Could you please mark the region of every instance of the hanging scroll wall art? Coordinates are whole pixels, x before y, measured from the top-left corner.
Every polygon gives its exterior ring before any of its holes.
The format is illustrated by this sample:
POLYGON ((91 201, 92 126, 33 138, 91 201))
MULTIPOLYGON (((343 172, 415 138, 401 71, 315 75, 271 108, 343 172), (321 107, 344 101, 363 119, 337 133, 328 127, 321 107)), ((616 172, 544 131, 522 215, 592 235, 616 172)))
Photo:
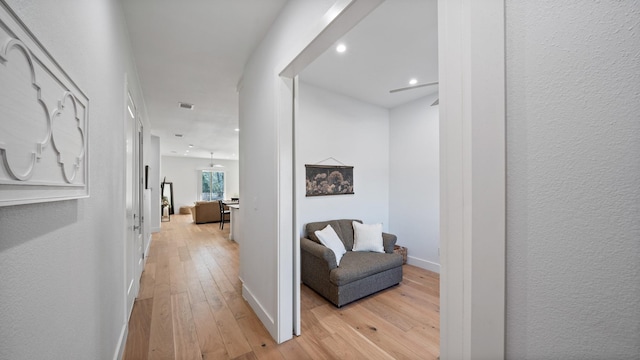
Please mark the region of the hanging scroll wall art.
POLYGON ((0 0, 0 206, 83 198, 89 196, 88 171, 88 98, 45 49, 4 1, 0 0))
POLYGON ((306 171, 306 197, 315 196, 354 194, 353 179, 353 166, 316 165, 309 165, 305 165, 306 171))

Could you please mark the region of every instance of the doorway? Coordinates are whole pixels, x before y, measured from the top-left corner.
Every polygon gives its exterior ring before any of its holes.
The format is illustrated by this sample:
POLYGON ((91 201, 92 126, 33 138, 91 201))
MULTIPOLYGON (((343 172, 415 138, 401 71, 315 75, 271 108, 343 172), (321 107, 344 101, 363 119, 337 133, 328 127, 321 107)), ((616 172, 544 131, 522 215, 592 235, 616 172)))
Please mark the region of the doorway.
MULTIPOLYGON (((442 275, 441 280, 441 350, 443 358, 500 358, 504 357, 505 231, 505 104, 504 1, 472 2, 461 0, 438 1, 440 105, 440 214, 442 275)), ((280 73, 283 83, 278 101, 281 109, 292 108, 293 91, 292 80, 310 61, 325 50, 352 26, 341 21, 329 21, 332 32, 323 31, 280 73)), ((335 13, 340 14, 351 11, 349 18, 356 23, 372 10, 344 6, 335 13)), ((279 298, 291 293, 290 285, 280 285, 278 291, 279 298)), ((293 226, 294 239, 293 246, 296 250, 299 244, 295 239, 300 232, 299 224, 293 226)), ((279 114, 280 123, 287 123, 294 115, 279 114)), ((281 243, 279 250, 287 264, 286 250, 289 246, 281 243)), ((291 258, 291 263, 294 273, 299 273, 299 267, 291 258)), ((285 204, 290 194, 283 193, 279 199, 285 204)), ((277 321, 281 322, 288 316, 284 311, 277 321)), ((281 133, 285 139, 290 129, 281 133)), ((281 284, 291 280, 282 278, 281 284)), ((364 3, 356 0, 355 5, 364 3)))
POLYGON ((303 226, 310 222, 342 218, 357 218, 367 223, 382 223, 384 231, 398 235, 398 244, 410 249, 409 264, 439 273, 439 230, 438 106, 430 106, 437 100, 438 59, 437 4, 435 0, 418 1, 384 2, 374 10, 299 73, 295 87, 295 109, 294 113, 296 172, 296 208, 299 236, 304 236, 303 226), (356 194, 346 196, 306 197, 304 193, 304 164, 316 164, 326 165, 354 165, 356 194))
POLYGON ((143 130, 136 106, 130 92, 126 92, 125 126, 126 182, 126 196, 125 200, 126 208, 126 232, 125 255, 125 305, 127 320, 131 313, 135 299, 139 290, 139 280, 144 266, 143 213, 144 180, 142 168, 143 164, 143 130))

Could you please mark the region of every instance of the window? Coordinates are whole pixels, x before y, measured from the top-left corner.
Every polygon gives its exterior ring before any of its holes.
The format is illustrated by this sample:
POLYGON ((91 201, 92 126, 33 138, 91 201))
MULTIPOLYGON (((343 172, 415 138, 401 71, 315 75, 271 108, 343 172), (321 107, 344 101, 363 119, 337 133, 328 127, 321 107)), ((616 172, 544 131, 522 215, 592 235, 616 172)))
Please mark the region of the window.
POLYGON ((201 189, 200 200, 207 201, 224 199, 225 182, 224 181, 224 172, 219 171, 207 170, 202 170, 200 180, 201 189))

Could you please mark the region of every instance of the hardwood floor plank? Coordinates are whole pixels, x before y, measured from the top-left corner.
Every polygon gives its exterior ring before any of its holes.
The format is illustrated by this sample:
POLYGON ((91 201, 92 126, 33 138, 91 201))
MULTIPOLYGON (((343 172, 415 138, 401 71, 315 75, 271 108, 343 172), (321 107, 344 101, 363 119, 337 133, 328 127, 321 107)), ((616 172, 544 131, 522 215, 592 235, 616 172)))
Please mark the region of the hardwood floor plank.
POLYGON ((192 305, 197 303, 206 302, 207 300, 201 285, 200 281, 196 280, 192 280, 187 283, 187 290, 189 297, 190 302, 192 305))
POLYGON ((320 322, 328 331, 332 332, 331 339, 335 340, 336 344, 341 345, 345 343, 348 344, 349 350, 369 359, 393 360, 393 357, 367 338, 361 334, 348 324, 344 322, 341 318, 346 313, 352 310, 351 309, 341 312, 333 312, 335 313, 323 317, 320 322))
POLYGON ((187 293, 183 292, 171 296, 173 324, 173 334, 176 359, 193 360, 200 360, 202 359, 194 321, 187 293))
POLYGON ((152 298, 154 293, 155 285, 155 275, 156 263, 148 263, 145 267, 141 277, 140 288, 137 299, 140 300, 152 298))
POLYGON ((189 260, 182 262, 185 278, 187 282, 194 281, 199 281, 199 274, 198 269, 190 255, 189 260))
POLYGON ((172 320, 170 286, 167 284, 157 284, 155 290, 153 300, 153 307, 150 327, 148 360, 174 359, 173 324, 172 320))
POLYGON ((313 312, 309 309, 301 309, 301 331, 303 335, 310 334, 316 339, 321 340, 332 335, 322 326, 319 320, 313 312))
POLYGON ((224 306, 219 309, 212 311, 215 319, 226 349, 230 357, 234 358, 246 353, 251 352, 252 350, 241 330, 236 320, 228 307, 224 306))
POLYGON ((361 353, 354 348, 346 341, 338 336, 331 336, 320 341, 326 349, 332 353, 332 359, 369 359, 366 354, 361 353))
POLYGON ((169 257, 167 256, 167 252, 166 247, 158 248, 158 258, 156 262, 155 278, 155 282, 156 286, 162 284, 166 285, 170 285, 170 272, 169 257))
POLYGON ((396 359, 424 359, 423 353, 428 349, 424 342, 415 342, 408 338, 404 331, 398 331, 399 329, 393 325, 367 309, 363 306, 358 305, 353 307, 349 310, 342 313, 342 320, 349 324, 361 334, 366 337, 380 348, 384 349, 391 356, 396 359))
POLYGON ((291 360, 302 360, 313 359, 298 342, 294 341, 288 341, 279 345, 279 350, 282 355, 284 359, 291 360))
POLYGON ((188 248, 186 245, 185 245, 178 247, 178 254, 180 261, 184 262, 192 260, 191 259, 188 248))
POLYGON ((440 343, 439 329, 428 325, 416 327, 407 332, 406 336, 413 341, 416 341, 424 343, 423 350, 434 358, 439 357, 439 341, 440 343))
POLYGON ((332 353, 326 349, 323 345, 319 343, 320 338, 315 337, 305 333, 305 336, 296 337, 293 341, 296 341, 305 352, 309 355, 311 359, 318 360, 330 360, 334 358, 332 353))
POLYGON ((183 265, 178 256, 173 256, 169 258, 170 267, 170 274, 171 294, 175 294, 182 293, 187 291, 186 278, 184 271, 183 265))
POLYGON ((219 310, 226 306, 219 293, 219 291, 214 281, 212 280, 208 280, 202 281, 201 279, 201 284, 206 298, 213 311, 219 310))
POLYGON ((136 300, 133 307, 125 349, 123 357, 124 360, 146 360, 148 355, 149 347, 149 336, 151 325, 151 320, 153 305, 153 299, 146 299, 142 300, 136 300))
POLYGON ((439 327, 439 307, 426 300, 423 298, 416 297, 408 287, 403 287, 398 289, 400 291, 386 293, 385 296, 378 297, 379 300, 389 306, 395 306, 396 309, 408 316, 417 317, 428 321, 429 324, 439 327))
POLYGON ((239 326, 252 349, 252 353, 260 360, 279 360, 284 358, 278 349, 278 346, 272 338, 264 326, 256 316, 247 316, 236 320, 239 326))
POLYGON ((200 302, 202 303, 192 304, 192 311, 200 348, 203 358, 222 359, 228 359, 229 357, 220 333, 217 327, 216 322, 208 302, 200 302))
POLYGON ((236 319, 242 318, 252 311, 251 310, 248 305, 241 296, 236 287, 234 287, 228 279, 221 267, 218 265, 216 260, 209 262, 209 269, 211 276, 214 280, 220 292, 236 319))
POLYGON ((235 358, 232 359, 234 360, 259 360, 253 352, 251 352, 239 356, 235 358))

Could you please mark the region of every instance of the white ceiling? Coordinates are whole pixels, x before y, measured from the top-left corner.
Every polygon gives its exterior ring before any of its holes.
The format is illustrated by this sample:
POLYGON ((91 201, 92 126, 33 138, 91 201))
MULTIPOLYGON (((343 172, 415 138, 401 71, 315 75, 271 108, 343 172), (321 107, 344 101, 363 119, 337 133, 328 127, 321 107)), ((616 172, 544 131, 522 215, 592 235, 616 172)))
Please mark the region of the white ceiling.
MULTIPOLYGON (((151 132, 161 138, 161 155, 184 156, 210 158, 211 151, 217 159, 238 159, 238 96, 236 88, 246 61, 287 0, 124 0, 123 3, 137 67, 152 128, 151 132), (180 101, 195 104, 194 110, 179 109, 178 105, 180 101), (174 134, 184 134, 178 139, 174 134)), ((437 0, 387 0, 340 40, 348 46, 346 53, 338 54, 331 48, 307 68, 299 77, 303 81, 375 104, 390 108, 437 91, 437 85, 390 94, 390 89, 408 86, 409 79, 416 78, 419 83, 437 81, 437 0)))
POLYGON ((335 44, 345 44, 348 50, 343 53, 338 53, 333 46, 306 68, 300 75, 300 79, 305 82, 387 108, 391 108, 438 91, 438 85, 412 89, 391 94, 390 90, 409 86, 409 80, 415 78, 420 84, 438 81, 437 24, 437 0, 388 0, 384 2, 335 44))
POLYGON ((236 89, 246 61, 275 19, 287 0, 122 0, 137 67, 152 128, 151 133, 160 137, 162 155, 183 156, 191 143, 195 146, 189 152, 189 156, 210 158, 210 151, 218 159, 238 159, 238 134, 235 130, 238 126, 238 97, 236 89), (186 102, 196 105, 193 111, 178 108, 178 102, 186 102), (174 134, 183 134, 183 138, 176 138, 174 134))

